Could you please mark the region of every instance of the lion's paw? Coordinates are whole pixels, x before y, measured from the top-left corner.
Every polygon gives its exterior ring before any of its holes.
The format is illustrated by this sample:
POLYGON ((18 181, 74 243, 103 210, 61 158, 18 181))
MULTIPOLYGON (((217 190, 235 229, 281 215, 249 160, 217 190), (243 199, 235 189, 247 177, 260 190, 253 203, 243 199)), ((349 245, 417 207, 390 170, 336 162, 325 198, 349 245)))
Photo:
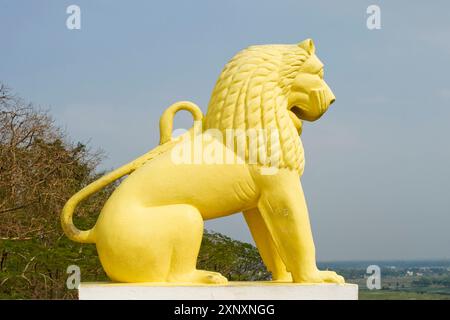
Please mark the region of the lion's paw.
POLYGON ((320 276, 323 282, 332 283, 344 284, 345 282, 345 278, 333 271, 329 271, 327 270, 325 271, 319 271, 320 276))
POLYGON ((326 271, 317 270, 316 271, 301 277, 300 281, 296 281, 296 282, 307 283, 332 283, 343 284, 345 283, 345 279, 341 276, 336 273, 337 272, 332 271, 324 270, 326 271))
POLYGON ((195 282, 205 283, 210 284, 227 284, 228 282, 227 278, 220 274, 220 273, 216 272, 201 270, 196 270, 195 279, 196 277, 195 282))

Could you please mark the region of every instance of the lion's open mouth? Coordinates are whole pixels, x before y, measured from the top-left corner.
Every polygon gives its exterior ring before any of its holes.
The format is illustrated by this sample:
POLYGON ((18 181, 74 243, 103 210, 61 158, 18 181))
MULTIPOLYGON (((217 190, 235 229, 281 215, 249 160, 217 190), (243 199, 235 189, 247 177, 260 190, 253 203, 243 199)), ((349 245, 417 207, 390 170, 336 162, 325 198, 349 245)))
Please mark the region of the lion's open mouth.
POLYGON ((299 133, 301 133, 302 125, 301 119, 302 119, 303 110, 297 106, 291 106, 293 107, 289 108, 289 115, 294 125, 299 133))
POLYGON ((289 110, 290 112, 294 114, 296 118, 301 119, 302 119, 303 111, 300 107, 296 106, 292 106, 289 110))

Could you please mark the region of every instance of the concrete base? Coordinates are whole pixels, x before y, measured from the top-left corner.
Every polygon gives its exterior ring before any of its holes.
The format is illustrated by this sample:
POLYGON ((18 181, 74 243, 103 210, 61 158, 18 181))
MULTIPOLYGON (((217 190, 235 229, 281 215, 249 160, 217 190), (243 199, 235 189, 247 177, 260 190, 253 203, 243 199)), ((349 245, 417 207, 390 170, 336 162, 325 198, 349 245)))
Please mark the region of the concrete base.
POLYGON ((299 284, 264 281, 265 282, 230 282, 226 285, 203 285, 181 284, 145 283, 82 283, 79 287, 79 300, 117 300, 121 299, 128 300, 358 300, 358 286, 354 284, 299 284))

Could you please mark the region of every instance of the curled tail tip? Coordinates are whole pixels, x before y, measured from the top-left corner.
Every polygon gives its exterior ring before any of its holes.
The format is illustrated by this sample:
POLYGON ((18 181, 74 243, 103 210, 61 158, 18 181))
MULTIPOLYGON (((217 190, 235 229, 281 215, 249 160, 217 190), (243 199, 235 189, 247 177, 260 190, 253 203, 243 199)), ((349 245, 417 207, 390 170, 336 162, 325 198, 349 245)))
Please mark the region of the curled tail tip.
POLYGON ((61 215, 61 225, 63 230, 67 237, 73 241, 83 243, 95 243, 94 228, 87 230, 80 230, 73 225, 72 215, 74 210, 74 206, 72 209, 72 205, 69 201, 64 208, 61 215))
POLYGON ((78 229, 73 225, 68 225, 64 226, 63 224, 63 228, 64 232, 69 239, 76 242, 83 243, 95 243, 95 239, 93 229, 83 231, 78 229))

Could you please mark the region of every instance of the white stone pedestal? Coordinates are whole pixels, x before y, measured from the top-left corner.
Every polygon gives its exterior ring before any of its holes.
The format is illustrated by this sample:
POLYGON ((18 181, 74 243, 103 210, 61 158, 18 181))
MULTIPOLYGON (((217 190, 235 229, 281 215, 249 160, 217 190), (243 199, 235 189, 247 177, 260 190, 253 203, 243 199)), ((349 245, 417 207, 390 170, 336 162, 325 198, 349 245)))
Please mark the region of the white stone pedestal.
POLYGON ((79 288, 79 300, 116 300, 120 299, 131 300, 358 300, 358 286, 354 284, 300 284, 268 282, 230 282, 226 285, 203 285, 181 284, 146 283, 107 283, 82 283, 79 288))

